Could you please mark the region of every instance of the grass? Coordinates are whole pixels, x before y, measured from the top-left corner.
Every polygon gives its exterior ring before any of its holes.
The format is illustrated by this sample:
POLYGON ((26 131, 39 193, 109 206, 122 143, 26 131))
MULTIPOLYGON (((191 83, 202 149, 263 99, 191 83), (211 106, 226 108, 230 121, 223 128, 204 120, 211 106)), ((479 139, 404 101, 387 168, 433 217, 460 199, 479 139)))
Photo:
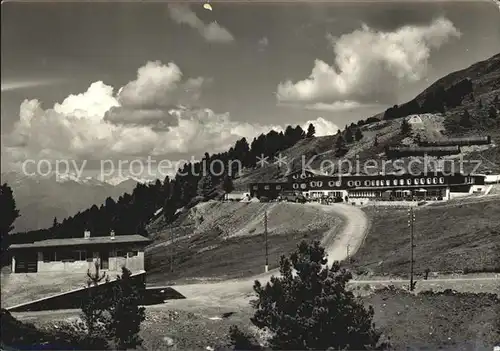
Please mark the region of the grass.
MULTIPOLYGON (((389 337, 394 350, 402 350, 408 348, 426 350, 446 349, 451 350, 492 349, 494 344, 500 341, 499 331, 495 329, 495 319, 497 315, 500 301, 492 294, 457 293, 452 291, 433 294, 427 292, 416 295, 393 289, 383 289, 362 298, 366 306, 372 305, 375 311, 374 322, 376 327, 389 337)), ((253 314, 253 309, 248 305, 238 307, 230 306, 201 306, 195 301, 177 300, 165 305, 156 307, 152 306, 146 309, 146 320, 142 323, 140 335, 144 340, 143 347, 147 350, 167 349, 169 345, 175 349, 204 349, 208 346, 215 347, 226 343, 230 326, 235 324, 246 330, 256 332, 249 319, 253 314)), ((64 320, 71 320, 71 316, 43 314, 26 317, 37 326, 57 326, 62 329, 64 320)))
MULTIPOLYGON (((261 273, 263 273, 265 262, 265 238, 263 234, 229 238, 225 238, 219 230, 213 230, 205 233, 186 237, 182 240, 177 241, 171 246, 154 247, 147 252, 146 260, 147 282, 155 284, 167 284, 183 282, 197 279, 226 279, 246 277, 261 273), (172 250, 173 262, 173 271, 170 273, 170 250, 172 250)), ((328 228, 268 236, 268 252, 269 270, 278 267, 280 256, 294 251, 301 240, 319 240, 328 228)))
MULTIPOLYGON (((415 209, 414 260, 414 268, 416 273, 422 273, 428 268, 433 272, 485 272, 500 271, 500 258, 498 254, 500 250, 500 201, 497 197, 487 199, 474 203, 453 203, 419 208, 415 209)), ((408 226, 408 214, 407 209, 385 208, 370 208, 365 210, 371 220, 371 227, 363 245, 353 257, 351 268, 360 272, 364 271, 380 274, 408 275, 410 261, 410 234, 408 226)))
POLYGON ((500 304, 500 300, 494 294, 481 294, 459 293, 448 291, 434 294, 426 292, 415 295, 397 290, 386 289, 364 298, 365 304, 374 306, 375 312, 374 321, 377 327, 386 335, 390 336, 392 346, 397 350, 405 349, 409 346, 420 349, 446 349, 451 350, 492 349, 494 344, 500 342, 500 332, 495 324, 500 304))

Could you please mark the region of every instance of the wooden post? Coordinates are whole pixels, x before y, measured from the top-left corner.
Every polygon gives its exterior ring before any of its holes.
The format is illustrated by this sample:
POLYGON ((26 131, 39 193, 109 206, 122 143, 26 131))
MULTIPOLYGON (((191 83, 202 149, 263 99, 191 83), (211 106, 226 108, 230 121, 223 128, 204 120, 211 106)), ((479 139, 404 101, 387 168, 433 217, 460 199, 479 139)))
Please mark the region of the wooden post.
POLYGON ((265 240, 265 273, 269 272, 268 271, 268 239, 267 220, 267 209, 265 212, 264 222, 265 232, 264 230, 265 240))
POLYGON ((414 223, 415 219, 413 207, 410 207, 408 213, 409 217, 408 221, 408 225, 410 229, 410 281, 410 285, 409 287, 410 291, 414 291, 414 283, 413 279, 414 271, 413 273, 414 267, 414 223))

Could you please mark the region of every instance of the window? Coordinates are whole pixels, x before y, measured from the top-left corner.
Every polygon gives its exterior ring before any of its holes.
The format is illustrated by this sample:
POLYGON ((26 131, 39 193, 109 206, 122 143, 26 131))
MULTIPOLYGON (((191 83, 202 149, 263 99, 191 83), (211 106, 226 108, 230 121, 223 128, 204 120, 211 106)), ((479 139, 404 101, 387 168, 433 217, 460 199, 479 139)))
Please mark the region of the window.
POLYGON ((355 185, 356 187, 360 187, 361 185, 361 181, 357 180, 356 182, 355 180, 355 185))
POLYGON ((402 186, 404 186, 405 182, 405 180, 404 179, 400 179, 399 181, 399 185, 402 186))
POLYGON ((79 260, 80 256, 80 255, 79 251, 65 250, 62 251, 57 253, 57 259, 63 262, 73 262, 79 260))
POLYGON ((129 251, 128 253, 128 257, 133 257, 138 256, 138 251, 136 250, 132 251, 129 251))
POLYGON ((79 250, 77 251, 76 252, 75 259, 80 260, 78 261, 83 261, 87 260, 87 251, 83 250, 79 250))
POLYGON ((43 251, 43 262, 47 262, 56 261, 56 255, 55 251, 47 250, 45 251, 43 251))
POLYGON ((419 184, 419 179, 415 178, 414 180, 414 184, 417 185, 419 184))
POLYGON ((444 184, 445 180, 444 181, 444 177, 440 177, 439 179, 439 183, 442 184, 444 184))
POLYGON ((364 185, 364 186, 369 187, 370 185, 370 181, 369 180, 365 180, 364 185))
POLYGON ((433 185, 434 184, 437 184, 438 182, 437 178, 434 177, 432 180, 433 185))
POLYGON ((270 186, 269 185, 265 185, 264 188, 264 190, 269 190, 270 188, 270 186))
POLYGON ((426 182, 428 185, 431 184, 432 180, 431 182, 431 178, 428 178, 427 177, 426 182))
POLYGON ((281 185, 277 185, 276 188, 276 190, 281 190, 281 185))
POLYGON ((393 185, 396 186, 398 185, 398 180, 396 179, 393 180, 393 185))
POLYGON ((122 250, 117 250, 116 253, 116 257, 121 257, 126 258, 127 256, 127 252, 122 250))

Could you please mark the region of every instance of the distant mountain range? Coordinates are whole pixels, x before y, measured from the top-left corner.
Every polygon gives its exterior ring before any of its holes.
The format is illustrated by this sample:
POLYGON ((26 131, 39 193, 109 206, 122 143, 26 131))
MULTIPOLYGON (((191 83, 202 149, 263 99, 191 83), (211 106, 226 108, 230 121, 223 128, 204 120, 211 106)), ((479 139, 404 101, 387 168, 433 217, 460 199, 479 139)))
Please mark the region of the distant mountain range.
POLYGON ((52 226, 55 217, 59 221, 78 212, 86 209, 95 204, 100 206, 108 196, 116 199, 126 192, 130 194, 140 180, 130 178, 124 179, 111 179, 105 182, 91 177, 80 179, 74 176, 50 176, 46 177, 36 176, 27 176, 13 172, 1 173, 1 183, 7 183, 13 190, 17 207, 20 211, 20 217, 14 222, 15 227, 13 232, 20 232, 45 228, 52 226))

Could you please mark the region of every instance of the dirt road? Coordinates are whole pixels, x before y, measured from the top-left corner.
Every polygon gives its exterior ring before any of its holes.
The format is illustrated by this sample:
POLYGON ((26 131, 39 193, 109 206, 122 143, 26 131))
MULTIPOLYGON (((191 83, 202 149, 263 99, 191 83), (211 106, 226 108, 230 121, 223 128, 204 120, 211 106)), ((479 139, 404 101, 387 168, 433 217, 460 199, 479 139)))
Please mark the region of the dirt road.
MULTIPOLYGON (((369 222, 364 212, 357 207, 344 204, 324 205, 314 203, 296 206, 314 206, 322 210, 342 219, 342 224, 340 232, 333 229, 325 232, 322 240, 322 244, 325 248, 328 255, 328 264, 330 265, 336 260, 340 261, 355 253, 362 244, 365 236, 368 230, 369 222)), ((247 303, 248 299, 252 294, 253 281, 258 280, 264 284, 269 281, 270 277, 279 275, 279 271, 276 269, 259 275, 243 279, 230 280, 222 282, 195 284, 177 285, 173 287, 188 299, 195 301, 205 301, 209 304, 219 304, 223 305, 229 303, 234 304, 247 303)))

